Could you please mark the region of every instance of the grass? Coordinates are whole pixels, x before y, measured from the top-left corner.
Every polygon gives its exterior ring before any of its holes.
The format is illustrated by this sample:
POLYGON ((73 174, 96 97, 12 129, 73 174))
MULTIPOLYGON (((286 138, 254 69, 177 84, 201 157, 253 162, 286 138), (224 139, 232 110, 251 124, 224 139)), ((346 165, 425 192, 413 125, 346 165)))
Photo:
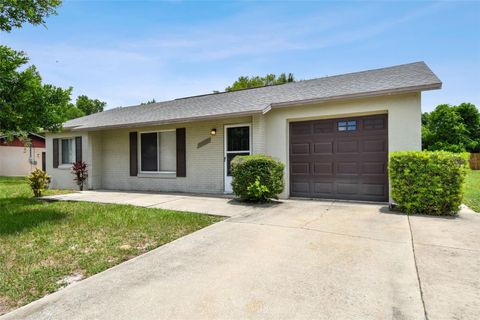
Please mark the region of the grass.
POLYGON ((468 206, 473 210, 480 213, 480 170, 470 170, 467 176, 465 192, 464 197, 464 203, 468 206))
MULTIPOLYGON (((76 275, 87 277, 190 233, 221 220, 220 217, 158 209, 143 208, 126 205, 99 204, 80 202, 47 202, 36 200, 24 179, 0 177, 0 314, 21 306, 57 290, 66 284, 61 282, 66 276, 76 275)), ((62 191, 48 190, 47 194, 65 193, 62 191)))

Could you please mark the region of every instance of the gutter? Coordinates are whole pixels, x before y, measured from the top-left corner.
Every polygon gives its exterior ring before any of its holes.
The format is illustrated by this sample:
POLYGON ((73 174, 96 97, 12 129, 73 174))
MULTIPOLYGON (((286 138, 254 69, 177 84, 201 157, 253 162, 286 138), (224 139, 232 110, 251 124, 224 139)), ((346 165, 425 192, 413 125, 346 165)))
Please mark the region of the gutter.
POLYGON ((73 131, 77 132, 82 131, 99 131, 109 129, 135 128, 148 126, 163 125, 173 124, 194 122, 208 120, 222 119, 236 117, 247 116, 251 116, 257 114, 262 114, 262 110, 255 110, 253 111, 245 111, 233 113, 229 113, 216 115, 212 115, 184 118, 172 119, 161 121, 152 121, 132 123, 125 124, 111 125, 100 126, 90 127, 77 126, 67 127, 62 130, 66 131, 73 131))
POLYGON ((227 118, 245 116, 251 116, 257 114, 266 114, 272 109, 302 105, 308 105, 326 102, 353 100, 351 99, 385 96, 439 89, 443 86, 441 81, 436 83, 417 86, 413 86, 395 89, 389 89, 370 92, 357 93, 351 94, 299 100, 275 103, 271 103, 262 109, 213 115, 198 116, 194 117, 170 119, 161 121, 148 121, 132 123, 127 123, 112 125, 96 126, 92 127, 82 126, 81 125, 63 128, 66 131, 98 131, 110 129, 135 128, 149 126, 175 124, 227 118))
POLYGON ((414 86, 396 89, 391 89, 368 92, 334 96, 319 98, 299 100, 284 102, 277 103, 273 103, 268 106, 262 110, 262 114, 266 114, 272 109, 302 105, 308 105, 326 102, 352 100, 352 99, 373 97, 389 95, 393 95, 405 93, 410 93, 422 91, 441 89, 442 85, 442 81, 437 83, 419 86, 414 86))

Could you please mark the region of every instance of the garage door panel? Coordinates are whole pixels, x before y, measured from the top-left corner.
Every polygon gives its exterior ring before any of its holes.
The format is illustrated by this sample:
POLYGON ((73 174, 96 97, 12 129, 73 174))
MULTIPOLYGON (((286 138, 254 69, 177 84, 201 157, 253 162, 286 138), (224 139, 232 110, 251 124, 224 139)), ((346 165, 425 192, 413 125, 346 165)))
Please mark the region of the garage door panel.
POLYGON ((291 186, 292 192, 300 194, 309 194, 311 193, 310 188, 310 182, 306 181, 302 181, 304 182, 293 182, 291 186))
POLYGON ((294 175, 309 175, 310 173, 310 163, 306 162, 304 163, 295 163, 291 165, 291 174, 294 175))
POLYGON ((294 155, 306 155, 310 154, 310 147, 309 143, 293 143, 291 146, 291 153, 294 155))
POLYGON ((352 174, 357 175, 361 172, 359 172, 358 164, 355 162, 336 162, 336 174, 339 175, 350 175, 352 174))
POLYGON ((291 125, 291 130, 292 134, 297 135, 306 135, 311 134, 312 130, 312 124, 310 123, 293 123, 292 127, 291 125))
POLYGON ((384 162, 363 162, 363 168, 362 173, 365 174, 371 174, 369 175, 376 174, 385 175, 387 170, 384 162))
POLYGON ((359 192, 359 190, 358 183, 339 182, 340 183, 336 183, 336 193, 342 195, 340 194, 345 194, 349 195, 358 194, 359 192))
POLYGON ((371 116, 309 121, 290 124, 290 172, 291 196, 338 199, 377 201, 388 201, 388 179, 387 172, 388 150, 388 124, 386 115, 371 116), (347 128, 349 123, 354 125, 347 128), (294 148, 297 153, 293 152, 294 148))
POLYGON ((357 153, 359 152, 358 141, 354 140, 337 140, 336 143, 336 153, 357 153))
POLYGON ((313 143, 313 153, 316 154, 332 154, 333 152, 333 141, 331 142, 319 142, 313 143))
POLYGON ((331 120, 326 120, 319 122, 315 122, 313 125, 313 133, 316 134, 326 134, 333 133, 334 131, 334 124, 335 122, 331 120))
POLYGON ((372 118, 367 118, 363 120, 363 129, 367 131, 376 130, 382 130, 386 128, 386 117, 370 117, 372 118))
POLYGON ((363 152, 386 152, 387 150, 387 145, 385 140, 381 139, 377 139, 373 140, 363 140, 362 145, 363 143, 363 152))
POLYGON ((333 192, 334 188, 334 183, 332 182, 314 182, 313 185, 314 189, 314 193, 317 195, 321 194, 324 196, 331 196, 333 192))
POLYGON ((314 167, 313 174, 316 175, 322 175, 331 176, 333 173, 333 163, 331 162, 314 162, 314 164, 313 169, 314 167))
POLYGON ((386 193, 386 189, 384 184, 375 184, 369 183, 367 184, 362 184, 362 188, 361 192, 363 195, 378 196, 384 196, 386 193))

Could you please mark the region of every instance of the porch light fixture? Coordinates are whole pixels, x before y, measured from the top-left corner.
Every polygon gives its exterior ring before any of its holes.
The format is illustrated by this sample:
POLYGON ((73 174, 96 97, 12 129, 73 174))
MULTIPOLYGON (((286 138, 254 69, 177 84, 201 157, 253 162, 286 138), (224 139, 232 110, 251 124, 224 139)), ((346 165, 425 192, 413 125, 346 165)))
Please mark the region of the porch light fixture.
POLYGON ((217 131, 216 128, 215 128, 211 129, 210 135, 211 134, 213 136, 215 136, 217 131))

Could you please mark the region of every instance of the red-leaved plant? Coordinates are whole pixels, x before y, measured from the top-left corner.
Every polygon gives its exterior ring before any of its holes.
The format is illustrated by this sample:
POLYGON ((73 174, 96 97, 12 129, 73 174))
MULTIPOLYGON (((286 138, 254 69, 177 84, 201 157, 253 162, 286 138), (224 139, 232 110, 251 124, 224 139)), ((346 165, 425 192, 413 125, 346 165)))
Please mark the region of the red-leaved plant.
POLYGON ((82 191, 86 180, 87 180, 88 176, 88 172, 87 165, 86 163, 82 161, 78 161, 78 162, 73 163, 72 170, 72 174, 76 175, 75 176, 74 181, 75 179, 76 183, 79 187, 80 191, 82 191))

